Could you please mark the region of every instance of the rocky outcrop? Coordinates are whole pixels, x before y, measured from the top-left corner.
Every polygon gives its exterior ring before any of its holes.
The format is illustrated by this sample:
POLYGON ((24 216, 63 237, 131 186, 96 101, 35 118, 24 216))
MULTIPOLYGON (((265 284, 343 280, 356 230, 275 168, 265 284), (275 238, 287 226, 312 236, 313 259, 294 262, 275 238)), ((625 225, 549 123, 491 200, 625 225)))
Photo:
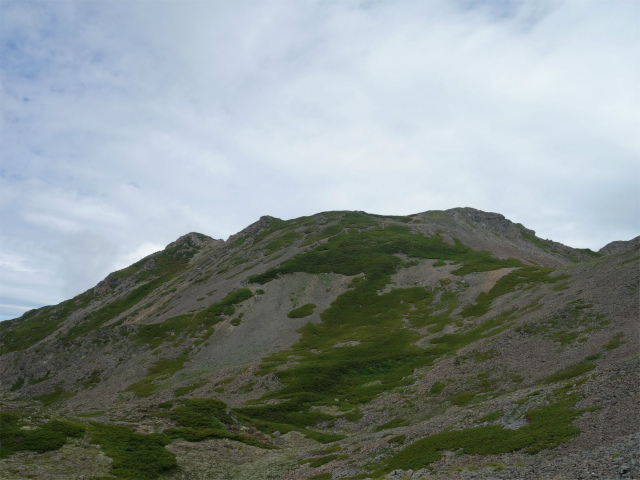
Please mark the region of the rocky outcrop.
POLYGON ((636 250, 640 250, 640 236, 639 236, 627 241, 614 241, 608 244, 599 250, 599 253, 606 255, 611 255, 628 253, 636 250))

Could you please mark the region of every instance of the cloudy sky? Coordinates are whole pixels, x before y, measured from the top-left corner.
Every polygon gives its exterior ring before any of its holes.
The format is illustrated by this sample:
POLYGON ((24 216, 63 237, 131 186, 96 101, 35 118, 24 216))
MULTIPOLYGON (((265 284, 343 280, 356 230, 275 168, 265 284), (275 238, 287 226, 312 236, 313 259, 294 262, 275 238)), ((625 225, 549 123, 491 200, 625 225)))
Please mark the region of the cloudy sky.
POLYGON ((109 273, 159 249, 187 232, 196 231, 224 239, 266 214, 287 219, 329 210, 361 210, 382 214, 406 214, 464 206, 497 212, 536 231, 541 237, 596 250, 613 240, 633 238, 639 233, 640 3, 633 0, 511 1, 507 0, 347 1, 58 1, 0 0, 1 125, 0 130, 0 319, 12 318, 33 307, 57 303, 90 288, 109 273))

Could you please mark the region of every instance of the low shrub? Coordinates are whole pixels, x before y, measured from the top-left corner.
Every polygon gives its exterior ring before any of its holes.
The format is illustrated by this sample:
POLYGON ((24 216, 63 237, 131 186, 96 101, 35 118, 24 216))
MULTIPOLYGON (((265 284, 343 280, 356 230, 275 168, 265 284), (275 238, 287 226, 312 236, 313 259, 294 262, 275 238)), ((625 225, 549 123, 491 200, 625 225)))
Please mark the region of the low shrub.
POLYGON ((430 390, 430 395, 436 396, 440 394, 443 389, 445 385, 445 383, 441 382, 435 382, 432 386, 430 390))
POLYGON ((163 434, 153 434, 145 435, 136 433, 127 428, 122 426, 98 424, 93 423, 91 435, 92 442, 100 444, 107 455, 113 459, 110 473, 120 479, 154 479, 177 466, 175 455, 165 450, 164 446, 168 444, 170 440, 163 434))
POLYGON ((312 315, 317 305, 310 303, 296 309, 290 311, 287 315, 288 317, 293 319, 302 318, 312 315))
POLYGON ((52 420, 45 424, 34 429, 30 429, 26 430, 21 428, 21 419, 19 415, 8 413, 0 413, 0 458, 4 458, 18 451, 32 451, 38 453, 60 449, 66 442, 68 437, 80 437, 84 435, 85 427, 80 424, 56 420, 52 420))
POLYGON ((177 397, 183 396, 209 383, 205 380, 201 380, 201 381, 194 383, 194 384, 174 389, 174 395, 177 397))
POLYGON ((377 427, 376 426, 375 432, 381 431, 387 429, 396 428, 409 425, 409 422, 403 418, 397 417, 386 423, 377 427))
POLYGON ((520 450, 533 454, 545 449, 550 449, 577 436, 580 432, 571 422, 580 415, 579 411, 571 409, 567 402, 558 402, 539 408, 530 410, 527 414, 530 423, 517 430, 509 430, 496 425, 481 426, 465 430, 443 432, 426 437, 411 444, 390 458, 374 475, 382 475, 396 469, 409 469, 418 470, 441 458, 441 451, 447 450, 458 451, 464 454, 477 454, 484 455, 504 453, 520 450))
POLYGON ((314 468, 319 467, 336 459, 340 456, 336 454, 328 455, 327 456, 319 457, 312 458, 300 461, 301 464, 306 463, 310 466, 314 468))
POLYGON ((451 401, 454 405, 461 406, 469 402, 475 395, 474 393, 470 392, 461 392, 451 397, 451 401))
POLYGON ((35 399, 41 402, 45 405, 49 405, 67 398, 73 397, 77 393, 69 392, 65 391, 62 387, 58 386, 52 392, 35 397, 35 399))
POLYGON ((199 428, 224 428, 222 422, 229 424, 233 423, 233 419, 226 411, 227 407, 225 403, 214 399, 196 398, 194 399, 187 399, 183 400, 183 405, 175 408, 171 414, 172 419, 184 427, 199 428))
POLYGON ((622 345, 621 336, 619 335, 615 337, 610 341, 607 344, 603 345, 603 349, 608 351, 613 350, 617 348, 621 345, 622 345))
POLYGON ((570 379, 588 372, 594 369, 595 365, 589 361, 585 361, 562 370, 557 372, 542 380, 543 383, 552 383, 570 379))

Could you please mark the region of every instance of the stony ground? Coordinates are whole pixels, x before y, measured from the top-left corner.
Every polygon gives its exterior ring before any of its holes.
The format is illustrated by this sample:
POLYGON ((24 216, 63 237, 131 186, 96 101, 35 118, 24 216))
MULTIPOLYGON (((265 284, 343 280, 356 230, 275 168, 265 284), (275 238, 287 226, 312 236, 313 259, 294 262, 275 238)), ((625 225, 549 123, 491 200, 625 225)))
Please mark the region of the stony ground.
MULTIPOLYGON (((490 422, 514 430, 527 424, 526 411, 544 405, 557 389, 567 387, 580 398, 575 408, 598 407, 582 414, 574 423, 581 435, 550 450, 531 455, 520 452, 482 456, 443 452, 442 459, 419 471, 397 470, 385 476, 390 479, 452 478, 469 479, 601 479, 640 478, 640 322, 638 284, 638 252, 619 242, 611 246, 612 256, 590 259, 567 247, 544 240, 547 249, 523 240, 522 230, 496 214, 460 209, 446 216, 432 216, 431 223, 418 224, 415 229, 429 235, 444 231, 444 239, 458 239, 474 248, 491 251, 498 259, 511 257, 558 268, 554 275, 569 275, 569 281, 517 290, 494 299, 490 313, 478 318, 462 317, 460 312, 514 269, 508 268, 459 276, 452 274, 456 264, 439 265, 434 259, 416 261, 399 254, 406 266, 398 270, 384 291, 419 286, 457 293, 459 303, 443 331, 434 332, 424 327, 417 345, 424 348, 437 335, 463 332, 492 317, 517 309, 521 312, 508 329, 473 343, 427 367, 417 369, 407 385, 387 392, 360 408, 363 417, 355 421, 340 420, 317 428, 344 434, 347 438, 329 445, 320 444, 297 432, 267 435, 251 430, 242 433, 281 447, 277 450, 261 449, 230 440, 173 441, 166 448, 177 456, 178 468, 161 478, 168 480, 208 480, 299 480, 329 472, 334 480, 361 474, 365 465, 385 460, 411 442, 447 429, 460 430, 482 425, 477 420, 496 411, 501 414, 490 422), (587 359, 594 364, 594 369, 569 380, 545 383, 544 378, 587 359), (331 446, 340 457, 314 469, 303 461, 325 455, 331 446), (473 392, 476 400, 456 405, 451 399, 460 392, 473 392), (381 428, 392 419, 403 419, 401 427, 381 428), (438 395, 431 392, 437 382, 444 384, 438 395), (406 436, 403 442, 389 442, 399 436, 406 436), (569 253, 583 263, 571 263, 569 253)), ((63 353, 53 340, 27 351, 4 354, 0 371, 2 411, 35 407, 34 415, 60 415, 84 422, 93 421, 126 425, 141 433, 161 432, 175 424, 157 414, 159 403, 180 401, 174 389, 202 382, 186 396, 220 399, 235 408, 283 386, 276 375, 255 376, 261 359, 271 353, 289 348, 300 338, 299 328, 309 322, 320 323, 320 314, 348 289, 353 277, 335 274, 294 273, 260 286, 264 293, 257 294, 239 306, 235 314, 216 325, 214 335, 194 349, 183 369, 162 384, 152 397, 140 398, 123 388, 141 379, 159 354, 111 331, 98 331, 63 353), (74 397, 45 406, 23 399, 49 393, 55 385, 77 385, 99 371, 100 381, 78 391, 74 397), (309 303, 317 305, 312 316, 297 319, 287 318, 287 312, 309 303), (33 379, 17 390, 13 388, 20 377, 33 379)), ((177 279, 170 300, 150 304, 128 317, 125 323, 160 322, 200 305, 220 300, 231 290, 251 286, 246 278, 303 251, 297 243, 278 255, 263 255, 253 262, 242 258, 223 275, 206 277, 205 273, 220 267, 223 242, 202 240, 208 246, 195 257, 195 266, 177 279)), ((88 479, 108 474, 112 460, 88 439, 76 439, 57 451, 40 454, 22 452, 0 460, 0 479, 88 479)), ((163 347, 162 355, 175 359, 186 346, 182 344, 163 347)), ((105 304, 118 296, 101 284, 105 304)), ((71 317, 71 323, 81 320, 81 312, 71 317)), ((253 261, 253 254, 248 248, 244 254, 253 261)))

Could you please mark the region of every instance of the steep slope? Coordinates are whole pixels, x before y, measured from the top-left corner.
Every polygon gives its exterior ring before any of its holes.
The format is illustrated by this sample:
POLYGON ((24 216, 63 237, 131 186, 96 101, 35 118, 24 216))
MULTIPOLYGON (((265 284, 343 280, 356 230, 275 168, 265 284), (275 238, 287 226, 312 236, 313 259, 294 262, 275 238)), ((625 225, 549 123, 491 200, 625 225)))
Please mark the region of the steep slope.
MULTIPOLYGON (((465 208, 394 217, 354 212, 328 212, 288 221, 266 216, 224 242, 191 232, 163 250, 107 277, 94 288, 60 305, 32 311, 15 320, 0 324, 2 355, 0 369, 3 409, 18 415, 7 420, 46 426, 44 412, 84 426, 92 443, 68 440, 65 449, 89 448, 104 472, 123 478, 350 478, 445 475, 486 475, 492 478, 537 477, 574 478, 590 470, 590 478, 636 474, 638 403, 638 246, 615 243, 599 252, 575 249, 536 237, 534 232, 497 214, 465 208), (117 425, 128 425, 140 433, 161 435, 142 437, 155 446, 157 468, 143 473, 108 466, 104 453, 121 463, 124 454, 110 443, 117 425), (611 461, 590 466, 606 454, 611 461)), ((14 447, 0 463, 0 470, 8 479, 80 469, 79 462, 44 459, 44 454, 14 447)))

